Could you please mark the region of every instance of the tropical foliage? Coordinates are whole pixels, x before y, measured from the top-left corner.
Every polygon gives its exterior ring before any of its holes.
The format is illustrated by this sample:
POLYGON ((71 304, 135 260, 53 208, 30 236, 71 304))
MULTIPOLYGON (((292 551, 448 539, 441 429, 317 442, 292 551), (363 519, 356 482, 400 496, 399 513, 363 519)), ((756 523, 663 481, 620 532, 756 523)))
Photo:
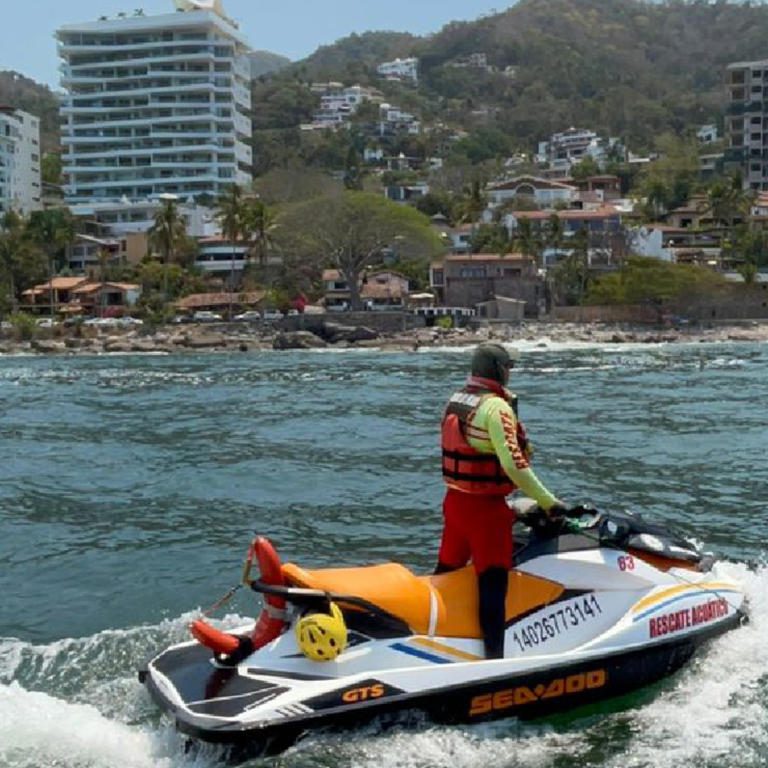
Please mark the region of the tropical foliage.
POLYGON ((622 304, 660 304, 686 296, 707 294, 728 284, 720 274, 692 265, 672 264, 649 258, 634 257, 627 260, 620 270, 597 279, 590 287, 586 297, 586 303, 599 305, 622 304))
POLYGON ((392 203, 380 195, 354 191, 345 191, 333 197, 314 199, 288 207, 278 219, 279 237, 290 266, 300 271, 311 265, 315 282, 323 268, 336 268, 350 287, 350 300, 353 308, 361 308, 359 288, 365 270, 382 264, 387 256, 407 264, 417 263, 425 277, 429 259, 443 250, 442 242, 429 225, 429 220, 413 208, 392 203))

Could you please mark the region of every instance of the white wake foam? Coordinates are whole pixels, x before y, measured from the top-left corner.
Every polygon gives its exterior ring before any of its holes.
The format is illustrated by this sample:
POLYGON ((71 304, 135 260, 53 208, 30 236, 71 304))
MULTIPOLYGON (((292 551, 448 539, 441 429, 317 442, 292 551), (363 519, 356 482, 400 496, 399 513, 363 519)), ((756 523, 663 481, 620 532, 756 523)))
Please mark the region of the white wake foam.
POLYGON ((693 764, 762 765, 768 745, 768 711, 765 707, 765 680, 767 668, 765 661, 765 638, 768 627, 768 567, 750 573, 744 565, 720 563, 717 571, 744 584, 748 596, 750 611, 749 624, 718 639, 697 662, 682 674, 674 688, 663 692, 650 703, 633 714, 634 735, 624 755, 608 764, 610 768, 638 768, 648 766, 663 768, 693 764))
POLYGON ((94 706, 66 702, 43 693, 27 691, 16 683, 0 686, 0 764, 5 766, 26 767, 50 765, 65 766, 88 766, 110 768, 170 768, 173 764, 171 757, 161 755, 162 739, 153 733, 107 719, 94 706))

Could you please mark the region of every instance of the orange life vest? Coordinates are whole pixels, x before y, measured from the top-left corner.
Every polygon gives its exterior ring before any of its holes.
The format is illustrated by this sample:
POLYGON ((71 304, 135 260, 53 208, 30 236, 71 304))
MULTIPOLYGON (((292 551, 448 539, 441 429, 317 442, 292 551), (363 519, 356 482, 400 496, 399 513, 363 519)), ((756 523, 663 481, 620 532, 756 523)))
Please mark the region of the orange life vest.
MULTIPOLYGON (((500 384, 482 379, 470 379, 467 385, 448 401, 442 423, 441 437, 442 449, 442 473, 447 486, 471 494, 496 495, 508 495, 516 489, 495 453, 482 453, 474 449, 466 439, 466 428, 477 409, 486 398, 497 395, 508 400, 506 391, 500 384)), ((515 398, 511 404, 515 412, 517 403, 515 398)))

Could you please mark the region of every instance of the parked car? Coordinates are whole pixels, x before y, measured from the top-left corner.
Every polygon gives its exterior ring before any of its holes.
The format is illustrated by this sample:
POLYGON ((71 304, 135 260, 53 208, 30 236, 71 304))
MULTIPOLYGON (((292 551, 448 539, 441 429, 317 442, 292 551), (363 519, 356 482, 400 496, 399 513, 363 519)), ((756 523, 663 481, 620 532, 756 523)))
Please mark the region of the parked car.
POLYGON ((248 310, 244 312, 234 316, 234 321, 242 321, 251 322, 260 321, 262 318, 261 313, 255 310, 248 310))
POLYGON ((37 326, 43 328, 53 328, 56 322, 51 318, 39 318, 35 321, 37 326))
POLYGON ((117 320, 118 326, 126 327, 143 326, 143 320, 129 316, 123 316, 117 320))
POLYGON ((212 311, 206 310, 199 310, 194 312, 192 317, 193 321, 198 322, 213 322, 220 321, 223 319, 221 315, 212 311))
POLYGON ((265 320, 275 320, 284 318, 282 311, 269 309, 265 311, 263 316, 265 320))
POLYGON ((85 326, 110 327, 115 327, 118 323, 118 318, 102 317, 89 317, 84 320, 82 324, 85 326))

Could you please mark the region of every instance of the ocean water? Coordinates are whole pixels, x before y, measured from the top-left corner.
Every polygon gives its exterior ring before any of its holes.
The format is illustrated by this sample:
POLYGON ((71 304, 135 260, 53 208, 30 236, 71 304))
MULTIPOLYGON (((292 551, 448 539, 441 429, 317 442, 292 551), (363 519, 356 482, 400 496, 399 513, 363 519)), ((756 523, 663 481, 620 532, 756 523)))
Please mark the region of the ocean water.
MULTIPOLYGON (((137 681, 136 670, 155 650, 185 638, 187 622, 237 582, 248 542, 255 532, 272 537, 282 557, 310 567, 398 560, 420 572, 432 568, 441 526, 438 425, 444 399, 465 378, 469 350, 439 349, 407 354, 367 351, 184 356, 0 357, 0 765, 4 768, 211 768, 221 762, 216 748, 190 753, 137 681)), ((640 766, 768 766, 768 570, 766 563, 768 476, 768 344, 625 345, 561 345, 528 341, 512 382, 521 399, 521 413, 536 447, 535 465, 542 480, 568 502, 639 511, 682 528, 727 560, 727 571, 745 582, 752 608, 752 623, 719 639, 680 674, 639 694, 592 710, 525 725, 511 719, 493 725, 357 731, 342 735, 313 735, 268 764, 283 766, 462 767, 640 766)), ((254 598, 242 592, 218 615, 228 625, 240 624, 255 612, 254 598)))

